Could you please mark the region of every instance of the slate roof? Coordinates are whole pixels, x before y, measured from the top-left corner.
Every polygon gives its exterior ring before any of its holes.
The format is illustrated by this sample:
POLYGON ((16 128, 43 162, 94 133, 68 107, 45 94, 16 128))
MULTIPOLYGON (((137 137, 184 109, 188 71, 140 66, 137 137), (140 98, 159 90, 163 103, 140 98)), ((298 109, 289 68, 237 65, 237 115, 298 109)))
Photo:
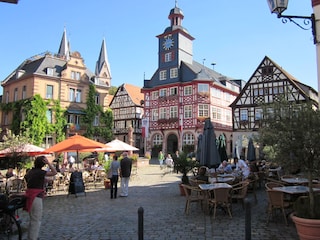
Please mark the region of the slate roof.
POLYGON ((221 81, 229 81, 235 84, 234 80, 237 80, 236 79, 226 76, 195 61, 191 64, 182 61, 181 64, 179 71, 179 76, 178 80, 176 79, 169 79, 161 81, 159 79, 159 69, 157 70, 150 80, 144 80, 144 87, 142 88, 153 88, 159 86, 176 83, 178 82, 182 83, 189 82, 196 80, 207 81, 213 81, 218 84, 225 86, 221 81))

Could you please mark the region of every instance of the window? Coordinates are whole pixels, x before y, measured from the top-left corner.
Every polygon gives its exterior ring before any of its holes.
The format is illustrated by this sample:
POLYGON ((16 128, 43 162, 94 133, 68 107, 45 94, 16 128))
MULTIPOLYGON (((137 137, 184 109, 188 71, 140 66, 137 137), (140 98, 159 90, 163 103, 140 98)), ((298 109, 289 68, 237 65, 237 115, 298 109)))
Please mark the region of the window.
POLYGON ((99 105, 100 103, 100 95, 101 94, 97 93, 95 95, 95 101, 96 105, 99 105))
POLYGON ((209 93, 209 85, 207 84, 200 84, 202 83, 198 84, 198 92, 205 92, 209 93))
POLYGON ((79 103, 81 102, 81 90, 77 89, 76 93, 76 97, 75 101, 79 103))
POLYGON ((159 92, 157 91, 153 91, 151 95, 152 100, 157 100, 159 96, 159 92))
POLYGON ((167 89, 160 89, 159 94, 160 97, 164 97, 167 96, 167 89))
POLYGON ((153 145, 162 145, 163 141, 163 139, 162 135, 158 134, 156 134, 153 139, 153 145))
POLYGON ((54 69, 52 68, 47 68, 47 75, 49 76, 53 76, 54 69))
POLYGON ((194 137, 194 135, 189 133, 185 133, 187 134, 184 134, 183 139, 183 145, 194 145, 194 140, 195 142, 194 137))
POLYGON ((173 95, 177 95, 178 93, 178 88, 176 87, 172 87, 174 88, 170 88, 170 95, 172 96, 173 95))
POLYGON ((156 109, 152 109, 152 121, 157 121, 158 119, 158 110, 156 109))
POLYGON ((100 116, 96 115, 93 121, 93 126, 99 126, 99 117, 100 116))
POLYGON ((53 85, 47 85, 46 88, 46 98, 49 99, 53 99, 53 85))
POLYGON ((184 117, 185 119, 189 119, 192 118, 192 105, 187 105, 185 106, 184 107, 184 117))
POLYGON ((69 91, 69 100, 70 102, 74 102, 75 100, 75 89, 74 88, 70 88, 69 91))
POLYGON ((78 80, 80 80, 80 76, 81 76, 80 72, 78 72, 72 71, 71 74, 71 79, 78 80))
POLYGON ((170 71, 170 78, 177 78, 178 76, 178 68, 171 68, 170 71))
POLYGON ((18 99, 18 88, 15 88, 14 91, 14 101, 17 101, 18 99))
POLYGON ((160 109, 160 114, 159 118, 162 119, 166 119, 167 118, 166 109, 167 108, 160 108, 159 111, 160 109))
POLYGON ((178 107, 176 106, 171 106, 170 109, 170 118, 178 118, 178 107))
POLYGON ((240 112, 240 121, 247 121, 248 119, 248 110, 246 109, 241 109, 240 112))
POLYGON ((262 109, 255 109, 255 120, 261 120, 262 119, 262 115, 263 111, 262 109))
POLYGON ((185 86, 184 89, 184 94, 185 96, 192 95, 192 86, 185 86))
POLYGON ((26 86, 23 86, 22 93, 22 99, 26 99, 26 86))
POLYGON ((167 70, 164 70, 160 71, 160 80, 166 80, 167 78, 167 70))
POLYGON ((169 52, 165 54, 165 62, 169 62, 172 61, 172 52, 169 52))
POLYGON ((209 117, 209 105, 207 104, 199 104, 198 111, 198 116, 201 117, 209 117))
POLYGON ((50 109, 49 108, 46 112, 47 121, 50 123, 54 123, 52 121, 52 110, 50 109))

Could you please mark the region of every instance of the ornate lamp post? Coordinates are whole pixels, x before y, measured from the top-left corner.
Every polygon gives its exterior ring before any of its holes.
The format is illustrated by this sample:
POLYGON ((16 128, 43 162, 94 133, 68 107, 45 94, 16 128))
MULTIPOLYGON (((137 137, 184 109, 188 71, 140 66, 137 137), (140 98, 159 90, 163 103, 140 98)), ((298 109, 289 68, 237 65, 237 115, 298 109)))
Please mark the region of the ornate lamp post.
POLYGON ((316 23, 319 19, 320 13, 320 0, 311 0, 312 5, 313 9, 313 13, 309 16, 300 16, 282 15, 283 12, 287 9, 288 5, 288 0, 267 0, 271 13, 276 13, 278 17, 278 18, 282 18, 282 23, 287 23, 288 21, 293 23, 299 27, 304 30, 308 30, 311 29, 312 31, 313 37, 313 41, 316 46, 317 64, 317 68, 318 90, 318 96, 320 93, 320 50, 319 39, 316 32, 320 32, 319 26, 320 28, 320 25, 316 23), (302 19, 303 21, 303 25, 295 21, 294 19, 302 19))

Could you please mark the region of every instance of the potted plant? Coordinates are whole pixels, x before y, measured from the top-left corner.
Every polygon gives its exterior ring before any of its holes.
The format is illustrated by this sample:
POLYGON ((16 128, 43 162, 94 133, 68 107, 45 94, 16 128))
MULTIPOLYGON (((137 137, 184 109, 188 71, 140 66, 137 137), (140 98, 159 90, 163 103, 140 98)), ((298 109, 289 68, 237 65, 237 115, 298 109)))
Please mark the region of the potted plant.
POLYGON ((309 239, 319 239, 320 233, 320 199, 313 191, 313 178, 319 177, 320 163, 320 146, 319 142, 320 136, 320 111, 315 109, 310 102, 301 104, 285 102, 280 102, 273 105, 272 111, 268 111, 264 112, 263 126, 259 129, 259 141, 262 146, 268 147, 269 151, 273 151, 274 154, 268 154, 273 156, 272 161, 276 162, 284 168, 287 172, 291 173, 299 171, 308 177, 308 186, 309 192, 308 196, 299 199, 295 202, 294 207, 295 213, 291 216, 295 223, 300 239, 306 239, 305 236, 314 232, 313 230, 307 230, 308 233, 301 233, 302 227, 298 226, 298 222, 304 219, 309 220, 304 226, 314 226, 314 224, 319 224, 316 228, 319 232, 316 234, 316 238, 306 238, 309 239))
MULTIPOLYGON (((182 175, 180 186, 182 184, 189 184, 189 180, 188 173, 192 171, 194 168, 198 166, 198 163, 190 157, 188 155, 186 152, 181 152, 178 154, 178 158, 177 156, 174 156, 174 169, 179 172, 183 174, 182 175)), ((184 192, 182 188, 181 195, 184 195, 184 192)), ((181 191, 181 186, 180 189, 181 191)))

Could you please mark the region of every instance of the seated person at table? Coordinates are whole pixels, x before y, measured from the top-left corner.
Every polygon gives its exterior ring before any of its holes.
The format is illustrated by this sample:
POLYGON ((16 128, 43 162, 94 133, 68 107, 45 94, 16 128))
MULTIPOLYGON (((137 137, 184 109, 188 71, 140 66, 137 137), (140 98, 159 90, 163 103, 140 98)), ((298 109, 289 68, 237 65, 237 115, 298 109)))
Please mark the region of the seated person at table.
POLYGON ((232 172, 232 168, 230 164, 227 164, 229 163, 225 160, 219 165, 218 170, 218 172, 221 173, 230 173, 232 172))
POLYGON ((206 173, 207 173, 207 168, 205 166, 201 166, 199 169, 198 174, 195 178, 197 180, 205 181, 207 184, 209 181, 209 179, 206 173))
POLYGON ((234 163, 236 164, 236 171, 241 171, 243 175, 244 178, 248 178, 248 177, 250 173, 250 169, 249 167, 244 160, 240 159, 239 160, 236 156, 234 159, 234 163))

